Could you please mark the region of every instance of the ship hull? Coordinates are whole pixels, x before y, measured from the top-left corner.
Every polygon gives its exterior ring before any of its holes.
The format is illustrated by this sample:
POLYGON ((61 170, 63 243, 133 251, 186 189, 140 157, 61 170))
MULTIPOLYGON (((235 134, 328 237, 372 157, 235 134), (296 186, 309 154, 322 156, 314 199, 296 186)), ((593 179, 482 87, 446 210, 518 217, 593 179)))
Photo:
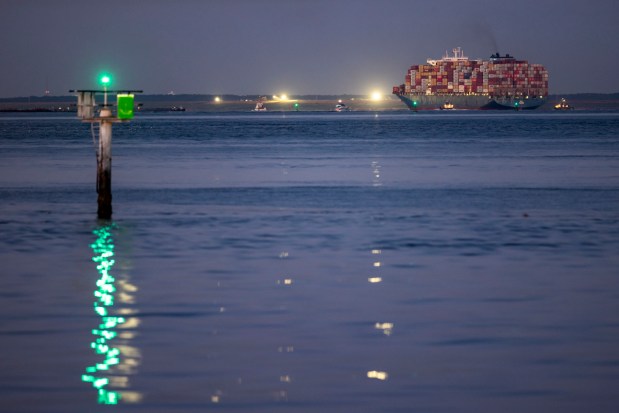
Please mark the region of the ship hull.
POLYGON ((406 105, 410 110, 434 110, 439 109, 447 102, 453 104, 454 109, 477 110, 532 110, 537 108, 544 104, 546 99, 538 97, 521 98, 507 97, 493 97, 481 95, 419 95, 408 94, 410 95, 396 94, 406 105))

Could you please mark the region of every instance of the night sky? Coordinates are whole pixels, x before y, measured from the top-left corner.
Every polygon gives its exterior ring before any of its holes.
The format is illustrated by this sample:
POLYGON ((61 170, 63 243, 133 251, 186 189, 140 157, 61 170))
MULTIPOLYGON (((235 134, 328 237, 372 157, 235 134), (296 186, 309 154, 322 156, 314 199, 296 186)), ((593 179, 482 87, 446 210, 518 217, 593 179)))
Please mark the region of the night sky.
POLYGON ((105 69, 114 74, 114 88, 143 89, 145 93, 250 94, 365 94, 377 89, 388 95, 392 86, 403 82, 408 66, 436 58, 459 45, 470 58, 486 58, 496 51, 545 65, 550 74, 550 93, 619 92, 619 54, 615 46, 619 37, 619 0, 521 0, 517 1, 481 0, 458 1, 408 0, 182 0, 68 1, 0 0, 0 97, 42 95, 47 87, 53 95, 67 95, 69 89, 95 87, 98 73, 105 69))

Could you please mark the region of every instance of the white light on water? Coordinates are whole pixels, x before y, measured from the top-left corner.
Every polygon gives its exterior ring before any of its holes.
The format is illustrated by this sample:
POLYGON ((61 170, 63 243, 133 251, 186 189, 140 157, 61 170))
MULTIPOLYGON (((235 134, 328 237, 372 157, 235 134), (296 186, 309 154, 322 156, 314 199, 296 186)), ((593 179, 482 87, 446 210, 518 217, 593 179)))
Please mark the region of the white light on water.
POLYGON ((395 324, 387 322, 381 323, 377 322, 375 325, 375 328, 379 330, 382 330, 384 334, 388 336, 391 335, 392 330, 395 324))
POLYGON ((378 371, 373 370, 375 371, 369 371, 367 372, 367 376, 368 378, 372 378, 380 380, 387 380, 388 376, 388 372, 378 371))

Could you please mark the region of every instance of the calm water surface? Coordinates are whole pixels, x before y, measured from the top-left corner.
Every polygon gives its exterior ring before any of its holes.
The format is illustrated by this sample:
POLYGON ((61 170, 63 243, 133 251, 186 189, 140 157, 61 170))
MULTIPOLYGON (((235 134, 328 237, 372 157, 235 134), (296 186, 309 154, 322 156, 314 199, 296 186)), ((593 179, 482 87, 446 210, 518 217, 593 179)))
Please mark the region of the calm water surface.
POLYGON ((66 116, 0 116, 0 302, 3 316, 0 320, 0 412, 370 412, 619 412, 619 188, 619 114, 469 113, 399 113, 289 114, 277 113, 142 117, 114 127, 113 156, 114 220, 96 221, 95 156, 89 126, 66 116))

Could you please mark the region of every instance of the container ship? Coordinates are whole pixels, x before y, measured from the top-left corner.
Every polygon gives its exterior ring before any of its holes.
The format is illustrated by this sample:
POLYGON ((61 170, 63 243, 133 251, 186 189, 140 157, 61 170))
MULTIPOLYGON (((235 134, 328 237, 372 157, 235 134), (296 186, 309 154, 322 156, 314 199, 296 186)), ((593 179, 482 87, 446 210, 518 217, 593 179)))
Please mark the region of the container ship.
POLYGON ((546 101, 548 94, 548 72, 542 65, 530 63, 524 60, 519 60, 508 54, 502 56, 498 53, 492 55, 488 60, 480 59, 468 59, 459 47, 453 50, 453 57, 446 54, 439 60, 428 59, 426 64, 412 65, 406 75, 404 84, 393 87, 393 92, 412 110, 455 109, 498 109, 525 110, 536 109, 546 101))

